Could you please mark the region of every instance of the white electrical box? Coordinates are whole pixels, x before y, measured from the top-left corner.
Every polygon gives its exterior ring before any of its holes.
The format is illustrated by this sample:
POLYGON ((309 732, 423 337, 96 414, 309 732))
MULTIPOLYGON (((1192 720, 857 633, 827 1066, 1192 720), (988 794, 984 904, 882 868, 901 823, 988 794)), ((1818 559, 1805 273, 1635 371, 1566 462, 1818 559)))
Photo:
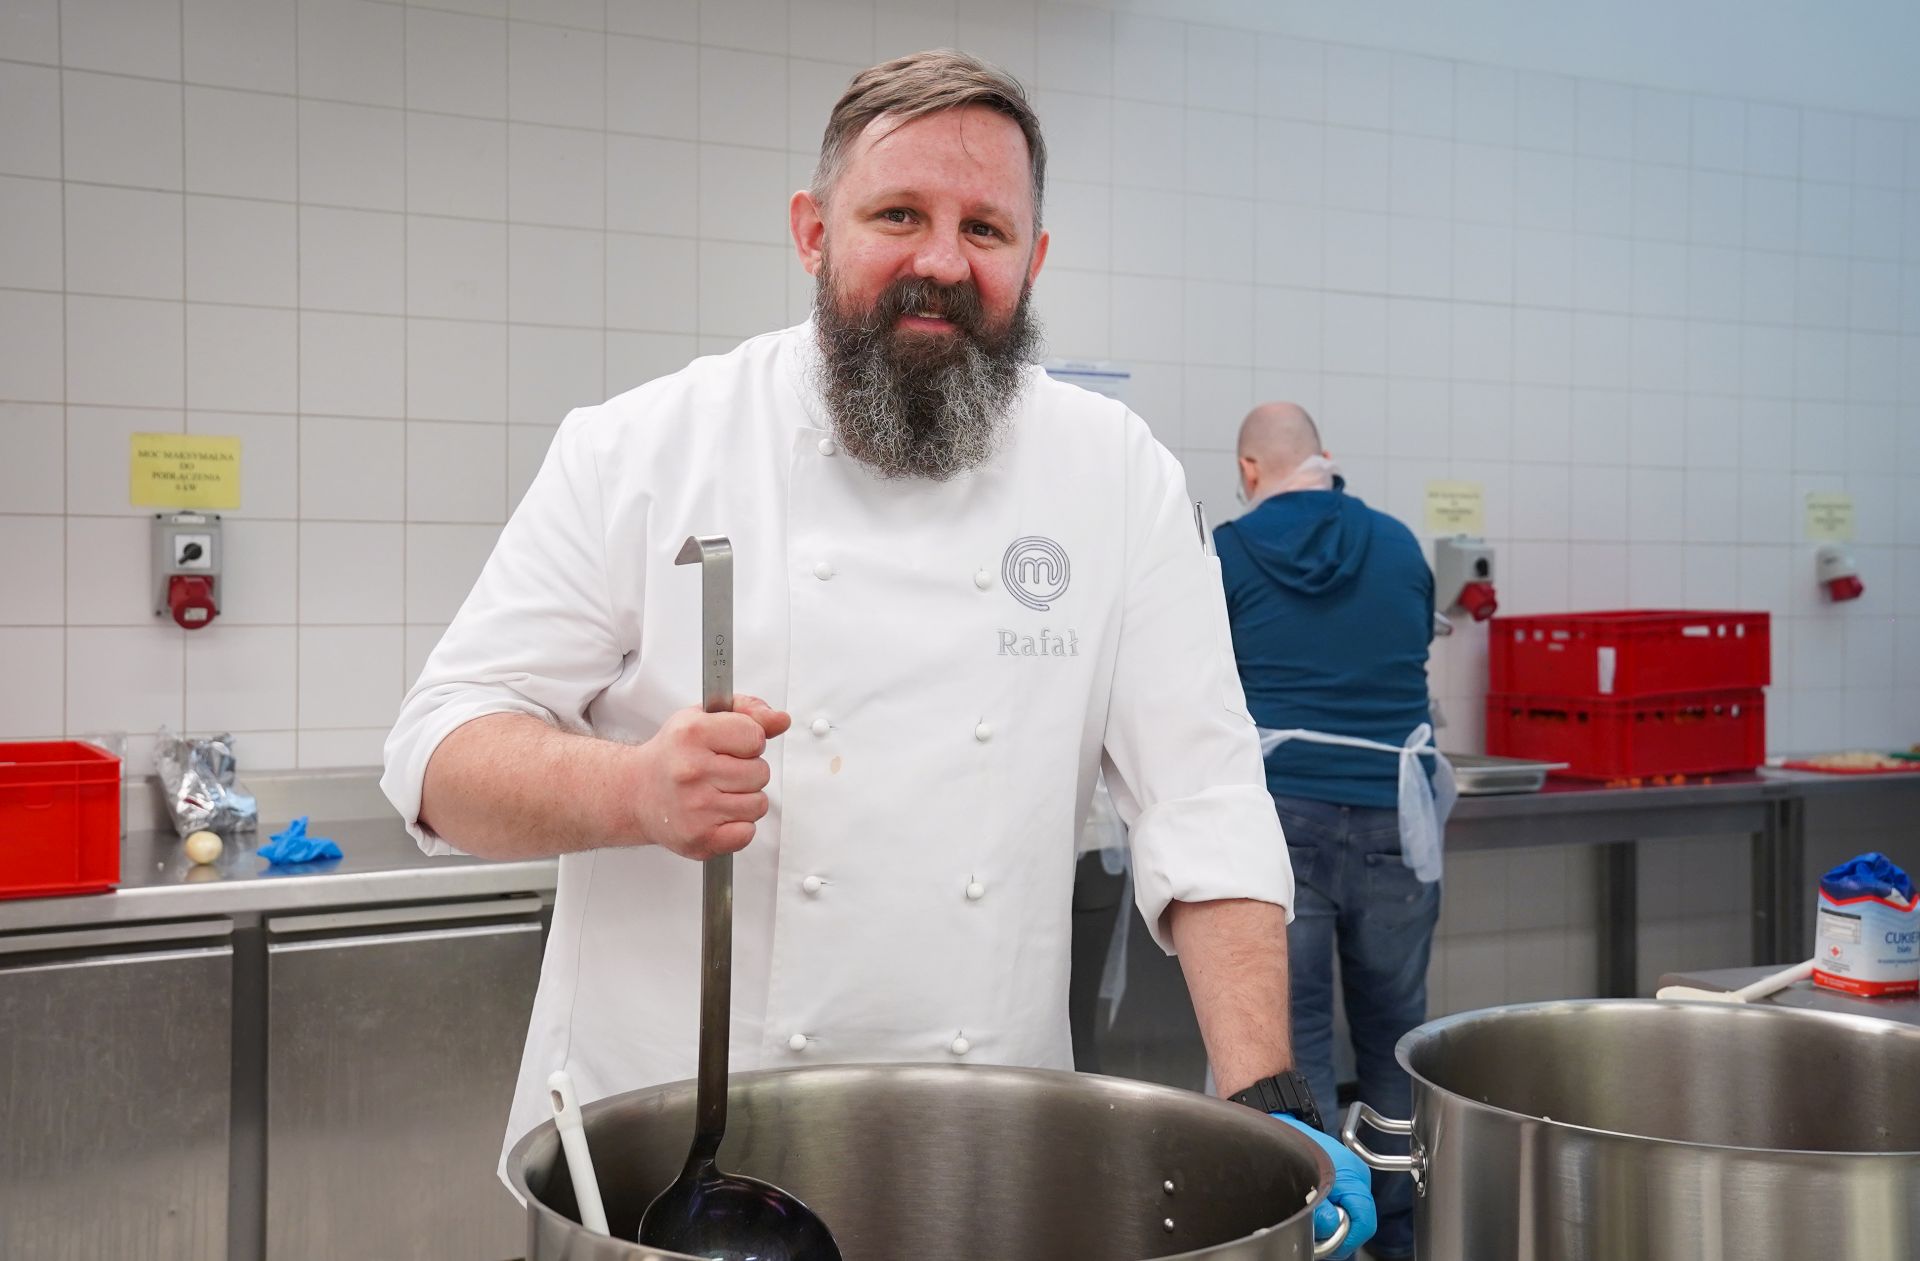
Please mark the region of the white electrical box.
POLYGON ((1435 612, 1448 612, 1459 609, 1470 613, 1475 620, 1484 621, 1497 610, 1493 548, 1482 539, 1461 535, 1437 538, 1434 544, 1435 612))

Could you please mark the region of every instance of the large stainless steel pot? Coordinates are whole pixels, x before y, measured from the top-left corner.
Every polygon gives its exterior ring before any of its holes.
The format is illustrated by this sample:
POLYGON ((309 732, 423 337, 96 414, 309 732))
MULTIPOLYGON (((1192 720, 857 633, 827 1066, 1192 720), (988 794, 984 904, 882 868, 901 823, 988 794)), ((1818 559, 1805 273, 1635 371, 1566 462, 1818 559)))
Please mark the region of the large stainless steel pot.
POLYGON ((1920 1256, 1920 1029, 1862 1016, 1723 1004, 1595 1000, 1522 1005, 1466 1013, 1425 1024, 1402 1039, 1395 1053, 1415 1084, 1412 1122, 1383 1121, 1361 1104, 1349 1116, 1345 1137, 1375 1168, 1408 1168, 1417 1181, 1416 1224, 1420 1261, 1907 1261, 1920 1256), (1355 1133, 1363 1121, 1413 1136, 1408 1158, 1375 1157, 1355 1133))
MULTIPOLYGON (((1309 1196, 1324 1195, 1332 1177, 1329 1160, 1298 1132, 1239 1105, 1156 1085, 1068 1073, 1007 1068, 905 1065, 828 1067, 735 1075, 722 1165, 782 1185, 821 1213, 849 1261, 1123 1261, 1175 1257, 1197 1261, 1305 1261, 1314 1254, 1309 1196)), ((683 1082, 617 1095, 584 1108, 584 1123, 614 1239, 581 1229, 556 1128, 549 1122, 516 1144, 508 1159, 509 1179, 530 1210, 528 1261, 640 1261, 674 1256, 629 1244, 644 1206, 678 1173, 693 1126, 693 1083, 683 1082)))

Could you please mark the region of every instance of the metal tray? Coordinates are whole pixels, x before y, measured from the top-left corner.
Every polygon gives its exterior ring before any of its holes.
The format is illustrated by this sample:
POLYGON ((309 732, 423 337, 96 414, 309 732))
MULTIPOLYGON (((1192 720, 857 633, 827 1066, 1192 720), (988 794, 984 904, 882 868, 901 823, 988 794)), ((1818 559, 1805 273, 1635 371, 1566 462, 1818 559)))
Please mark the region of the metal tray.
POLYGON ((1540 791, 1549 772, 1566 768, 1567 763, 1554 763, 1470 753, 1446 753, 1454 769, 1459 794, 1468 796, 1526 793, 1540 791))

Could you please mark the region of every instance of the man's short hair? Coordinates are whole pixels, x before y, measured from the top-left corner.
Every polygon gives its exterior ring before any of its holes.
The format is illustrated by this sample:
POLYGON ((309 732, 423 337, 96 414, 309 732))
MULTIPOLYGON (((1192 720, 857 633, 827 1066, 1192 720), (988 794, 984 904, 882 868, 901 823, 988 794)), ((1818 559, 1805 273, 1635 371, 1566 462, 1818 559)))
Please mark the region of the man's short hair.
POLYGON ((1041 222, 1046 153, 1038 117, 1020 84, 1008 74, 971 55, 950 50, 934 50, 904 56, 876 65, 855 75, 830 114, 810 190, 817 202, 825 203, 841 173, 853 141, 877 118, 888 117, 902 122, 951 109, 982 105, 1013 119, 1021 128, 1029 150, 1035 231, 1041 222))

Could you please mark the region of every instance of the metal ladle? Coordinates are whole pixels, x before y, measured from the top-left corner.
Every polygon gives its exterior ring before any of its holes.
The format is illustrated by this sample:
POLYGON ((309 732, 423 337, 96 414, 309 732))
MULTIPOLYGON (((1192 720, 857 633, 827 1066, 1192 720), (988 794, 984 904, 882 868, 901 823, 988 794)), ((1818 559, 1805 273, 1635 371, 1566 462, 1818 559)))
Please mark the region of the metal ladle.
MULTIPOLYGON (((704 862, 701 1010, 695 1132, 686 1163, 679 1177, 650 1204, 639 1223, 640 1245, 717 1261, 841 1261, 840 1250, 822 1220, 795 1196, 764 1181, 718 1170, 715 1159, 725 1132, 728 1098, 733 878, 733 857, 726 853, 704 862)), ((702 569, 703 705, 708 713, 730 712, 733 708, 732 619, 732 546, 725 536, 688 537, 674 563, 699 563, 702 569)))

